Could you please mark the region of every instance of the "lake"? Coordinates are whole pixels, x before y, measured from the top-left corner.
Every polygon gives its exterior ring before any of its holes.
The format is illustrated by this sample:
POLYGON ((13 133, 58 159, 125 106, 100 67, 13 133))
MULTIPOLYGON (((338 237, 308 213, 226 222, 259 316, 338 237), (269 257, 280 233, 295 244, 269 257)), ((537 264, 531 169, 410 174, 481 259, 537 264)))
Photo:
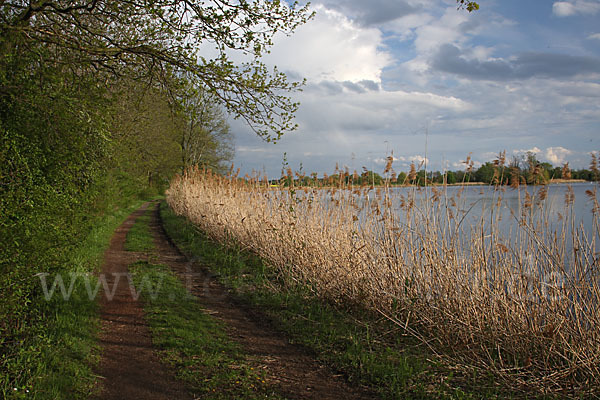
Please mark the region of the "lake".
MULTIPOLYGON (((542 217, 549 224, 548 228, 559 228, 569 213, 576 228, 581 226, 590 236, 593 232, 593 202, 585 191, 595 191, 600 186, 596 183, 589 182, 579 183, 569 184, 554 184, 543 186, 520 186, 517 190, 509 187, 496 187, 487 185, 432 187, 416 190, 410 187, 400 187, 391 189, 394 199, 402 195, 407 196, 414 192, 418 203, 422 205, 426 197, 432 197, 434 189, 442 193, 441 200, 453 198, 465 218, 465 223, 472 225, 480 225, 482 220, 489 221, 491 212, 499 213, 499 227, 505 233, 515 225, 522 214, 527 195, 531 196, 531 208, 527 210, 529 216, 538 219, 542 217), (567 206, 565 202, 565 196, 570 186, 574 199, 571 205, 567 206), (542 190, 547 190, 544 200, 540 200, 542 190), (501 203, 498 208, 498 199, 501 203)), ((396 209, 400 211, 399 204, 395 204, 396 209)))

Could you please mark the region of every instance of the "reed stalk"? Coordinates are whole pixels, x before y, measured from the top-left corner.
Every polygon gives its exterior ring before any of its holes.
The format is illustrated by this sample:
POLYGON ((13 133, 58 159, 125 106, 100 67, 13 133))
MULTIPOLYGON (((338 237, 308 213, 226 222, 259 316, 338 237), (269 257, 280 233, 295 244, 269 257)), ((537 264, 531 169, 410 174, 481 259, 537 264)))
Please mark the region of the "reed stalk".
POLYGON ((168 204, 178 213, 185 216, 212 238, 219 241, 234 241, 265 259, 293 284, 302 283, 312 288, 319 297, 335 302, 363 306, 379 312, 425 342, 453 368, 491 373, 501 382, 526 393, 575 395, 600 393, 600 284, 599 258, 595 246, 599 239, 599 208, 595 190, 587 193, 595 208, 591 233, 574 223, 571 193, 567 192, 561 223, 554 225, 544 207, 547 193, 543 187, 533 192, 524 191, 518 212, 513 214, 514 226, 508 232, 500 229, 502 198, 505 188, 494 191, 495 202, 475 224, 467 217, 470 207, 459 191, 451 197, 443 187, 416 189, 402 195, 388 188, 350 187, 339 181, 336 188, 301 188, 293 186, 273 189, 266 180, 253 177, 241 180, 234 176, 223 177, 206 170, 193 169, 173 181, 167 193, 168 204))

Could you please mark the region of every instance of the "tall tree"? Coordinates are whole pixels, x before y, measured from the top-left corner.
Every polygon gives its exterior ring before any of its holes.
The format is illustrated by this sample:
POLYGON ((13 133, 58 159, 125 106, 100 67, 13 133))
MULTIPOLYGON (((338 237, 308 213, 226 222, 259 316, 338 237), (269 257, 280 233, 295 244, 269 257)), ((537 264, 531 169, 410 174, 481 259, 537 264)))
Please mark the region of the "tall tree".
POLYGON ((184 128, 184 121, 173 112, 171 103, 167 94, 156 87, 148 87, 137 82, 124 79, 119 82, 120 89, 113 96, 113 106, 111 112, 110 127, 113 150, 111 167, 127 174, 141 184, 147 184, 160 187, 180 169, 178 136, 184 128))
MULTIPOLYGON (((286 131, 294 129, 293 114, 297 107, 285 94, 298 88, 301 82, 288 82, 285 75, 275 69, 270 71, 259 59, 272 43, 273 36, 278 32, 289 34, 311 16, 307 8, 278 1, 218 0, 201 1, 193 0, 142 0, 138 1, 90 0, 67 1, 63 0, 16 0, 8 2, 0 2, 0 31, 4 39, 2 45, 24 48, 39 55, 39 63, 55 63, 68 64, 73 70, 90 69, 120 75, 136 76, 145 80, 168 77, 173 70, 184 71, 192 75, 217 98, 232 115, 243 118, 258 134, 267 140, 276 140, 286 131), (210 44, 218 51, 218 56, 208 59, 198 54, 199 46, 210 44), (247 55, 247 62, 236 65, 228 57, 233 50, 247 55), (38 52, 40 42, 51 51, 42 53, 38 52)), ((0 91, 10 91, 10 86, 3 86, 0 91)))
POLYGON ((180 130, 178 134, 178 141, 180 145, 182 171, 193 165, 203 165, 222 172, 226 167, 223 162, 231 161, 234 151, 231 133, 225 114, 214 97, 204 88, 194 83, 192 78, 184 82, 177 97, 179 113, 184 122, 184 126, 180 130))

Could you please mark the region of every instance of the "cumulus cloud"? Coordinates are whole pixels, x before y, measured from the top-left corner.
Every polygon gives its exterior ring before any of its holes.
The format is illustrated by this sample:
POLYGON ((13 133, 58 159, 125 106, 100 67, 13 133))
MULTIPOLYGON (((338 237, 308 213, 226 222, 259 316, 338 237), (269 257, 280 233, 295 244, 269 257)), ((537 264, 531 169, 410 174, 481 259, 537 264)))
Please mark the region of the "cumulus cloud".
MULTIPOLYGON (((400 166, 405 167, 409 166, 412 162, 417 167, 424 165, 425 163, 429 164, 431 160, 421 155, 418 154, 414 155, 409 155, 405 156, 393 157, 393 161, 399 163, 400 166)), ((374 159, 374 163, 380 166, 387 164, 387 158, 382 157, 374 159)))
POLYGON ((553 78, 566 78, 581 74, 596 74, 600 69, 600 58, 585 56, 577 56, 562 54, 534 52, 526 52, 507 59, 492 59, 485 61, 474 59, 467 59, 456 45, 446 44, 441 46, 432 59, 430 64, 433 69, 474 79, 478 79, 502 81, 518 79, 526 79, 534 77, 553 78))
POLYGON ((263 147, 258 147, 242 146, 238 146, 240 147, 236 147, 236 153, 263 153, 267 152, 267 149, 263 147))
POLYGON ((559 147, 551 147, 547 148, 543 154, 543 158, 549 162, 554 165, 558 165, 562 164, 566 162, 567 156, 574 154, 572 151, 563 147, 557 146, 559 147))
POLYGON ((323 134, 337 130, 344 130, 344 136, 375 132, 399 132, 406 134, 415 129, 416 125, 420 125, 432 115, 446 115, 464 112, 472 108, 469 103, 451 96, 442 96, 427 92, 383 91, 363 91, 348 89, 348 84, 340 82, 322 82, 317 85, 309 85, 298 99, 302 104, 298 117, 303 129, 313 133, 323 134))
POLYGON ((380 87, 378 83, 374 81, 370 80, 363 80, 357 83, 367 90, 376 91, 380 89, 380 87))
POLYGON ((414 14, 402 18, 388 25, 402 41, 412 40, 415 56, 394 68, 385 70, 385 77, 392 81, 400 80, 409 81, 420 86, 426 86, 436 79, 432 76, 430 66, 431 60, 439 51, 440 46, 449 45, 464 49, 469 53, 467 58, 483 59, 489 57, 494 50, 492 46, 475 45, 471 44, 472 40, 477 38, 503 36, 506 29, 513 29, 515 22, 489 11, 484 17, 479 13, 472 14, 457 12, 456 7, 448 6, 440 16, 433 13, 414 14))
POLYGON ((429 159, 421 155, 414 155, 406 157, 405 157, 407 161, 412 162, 419 163, 417 164, 425 163, 429 163, 429 159))
MULTIPOLYGON (((380 166, 382 165, 386 165, 388 161, 388 159, 383 157, 373 159, 374 163, 380 166)), ((392 156, 394 162, 400 161, 400 159, 392 156)))
MULTIPOLYGON (((533 151, 539 159, 557 165, 570 160, 572 167, 586 166, 587 148, 597 148, 600 110, 600 56, 594 43, 585 39, 600 39, 594 25, 579 26, 577 19, 563 20, 561 24, 577 24, 576 29, 537 29, 532 34, 531 16, 517 15, 514 22, 493 13, 500 8, 493 5, 475 14, 457 12, 454 0, 435 2, 423 0, 374 0, 381 8, 363 0, 317 0, 317 17, 289 38, 277 38, 272 52, 264 61, 293 77, 308 77, 304 92, 293 94, 293 100, 302 103, 297 114, 298 131, 286 134, 277 145, 262 143, 238 120, 232 126, 238 145, 235 162, 248 169, 266 167, 270 174, 279 175, 283 152, 294 169, 301 163, 309 171, 332 171, 336 163, 360 170, 362 166, 380 171, 390 150, 394 150, 396 171, 407 171, 412 160, 417 166, 428 155, 428 168, 440 170, 445 168, 464 169, 465 153, 472 152, 476 161, 492 161, 503 148, 511 156, 533 151), (557 34, 568 44, 570 55, 551 53, 547 43, 557 43, 557 34), (425 126, 429 127, 429 136, 425 153, 425 126)), ((557 1, 573 6, 576 14, 591 1, 557 1)), ((568 13, 568 6, 558 4, 558 13, 568 13)))
POLYGON ((553 165, 558 166, 568 161, 568 157, 574 155, 574 151, 568 149, 560 146, 552 147, 548 147, 543 150, 536 146, 530 149, 524 149, 514 150, 511 152, 515 155, 520 156, 530 153, 536 154, 537 159, 541 161, 548 162, 553 165))
POLYGON ((402 0, 371 0, 367 2, 363 0, 322 0, 318 2, 351 16, 359 23, 366 26, 385 23, 415 13, 423 7, 418 2, 402 0))
POLYGON ((561 17, 564 17, 573 15, 576 13, 576 9, 574 5, 572 3, 566 2, 555 2, 553 5, 553 11, 554 15, 561 17))
POLYGON ((591 82, 559 82, 554 85, 557 93, 564 96, 582 99, 587 98, 596 98, 600 97, 600 84, 591 82))
POLYGON ((553 3, 552 10, 554 15, 560 17, 567 17, 579 14, 586 15, 599 13, 600 9, 600 2, 596 0, 572 0, 570 1, 558 1, 553 3))
POLYGON ((364 27, 356 23, 340 12, 327 8, 322 5, 317 5, 312 8, 316 11, 316 16, 313 20, 297 29, 292 37, 281 37, 276 40, 270 54, 264 57, 264 61, 268 64, 275 65, 282 71, 290 71, 313 82, 318 82, 323 80, 332 81, 347 81, 355 83, 362 81, 380 82, 381 71, 392 62, 392 56, 383 49, 383 34, 379 29, 364 27))
POLYGON ((515 149, 511 152, 516 155, 530 153, 537 154, 542 152, 542 150, 536 146, 535 147, 528 149, 515 149))
POLYGON ((324 95, 336 95, 344 93, 365 93, 371 91, 376 91, 380 90, 379 83, 369 80, 363 80, 358 82, 344 81, 343 82, 337 81, 322 81, 317 83, 309 84, 304 90, 310 93, 313 92, 318 92, 324 95))
POLYGON ((466 39, 464 29, 461 29, 461 26, 472 25, 474 21, 469 21, 469 16, 463 13, 458 13, 452 8, 447 10, 439 19, 423 25, 416 29, 417 36, 414 42, 416 50, 420 54, 428 54, 434 52, 441 44, 452 43, 463 43, 466 39))

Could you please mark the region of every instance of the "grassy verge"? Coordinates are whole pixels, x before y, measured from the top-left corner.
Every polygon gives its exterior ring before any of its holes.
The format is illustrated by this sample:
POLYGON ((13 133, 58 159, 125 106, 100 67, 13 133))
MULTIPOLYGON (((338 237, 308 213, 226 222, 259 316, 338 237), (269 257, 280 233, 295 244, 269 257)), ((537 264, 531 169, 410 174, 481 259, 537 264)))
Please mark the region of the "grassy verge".
MULTIPOLYGON (((167 266, 153 264, 148 261, 140 261, 129 266, 135 285, 143 300, 146 318, 151 330, 153 343, 160 352, 162 360, 175 368, 177 377, 185 382, 194 393, 202 398, 219 399, 241 398, 248 399, 278 399, 282 397, 266 384, 263 374, 254 368, 255 364, 243 351, 241 347, 229 339, 221 323, 204 311, 199 303, 187 290, 167 266)), ((154 247, 150 225, 152 209, 139 216, 126 237, 125 248, 129 251, 140 251, 147 252, 150 260, 155 258, 151 251, 154 247)))
POLYGON ((268 387, 261 372, 257 371, 239 346, 228 338, 223 326, 215 319, 203 311, 200 304, 192 297, 174 274, 165 265, 155 265, 144 261, 133 264, 130 268, 134 282, 144 301, 147 321, 150 326, 154 345, 161 351, 162 359, 176 368, 178 378, 186 382, 196 395, 202 398, 219 399, 243 398, 248 399, 281 398, 274 390, 268 387))
POLYGON ((495 398, 499 396, 491 384, 480 377, 454 377, 453 373, 431 360, 436 359, 422 344, 411 337, 404 335, 402 329, 375 315, 359 308, 328 303, 314 296, 309 287, 291 284, 254 255, 236 248, 213 242, 182 217, 177 216, 163 201, 161 205, 161 215, 164 226, 171 239, 190 257, 207 264, 223 283, 234 289, 243 300, 263 310, 278 328, 287 333, 293 340, 310 348, 325 362, 346 375, 349 381, 375 387, 383 398, 495 398), (465 390, 474 385, 476 389, 465 390))
POLYGON ((96 301, 89 296, 85 283, 86 278, 91 286, 95 287, 95 278, 91 273, 100 267, 103 255, 114 231, 130 213, 139 207, 143 201, 138 200, 125 207, 116 209, 98 218, 84 241, 66 257, 68 261, 63 274, 46 276, 47 288, 51 289, 59 275, 64 282, 65 292, 58 285, 49 300, 40 299, 39 314, 33 317, 25 332, 12 347, 12 353, 1 355, 2 369, 8 372, 10 380, 0 379, 0 398, 53 399, 67 399, 88 398, 94 387, 95 377, 92 372, 92 367, 98 358, 96 341, 98 328, 98 309, 96 301), (68 296, 63 295, 68 293, 72 279, 73 289, 68 296))
POLYGON ((142 215, 137 218, 133 226, 131 227, 126 236, 126 241, 124 245, 126 251, 143 252, 147 252, 153 249, 154 247, 152 234, 150 230, 150 223, 152 216, 152 209, 149 209, 142 215))

